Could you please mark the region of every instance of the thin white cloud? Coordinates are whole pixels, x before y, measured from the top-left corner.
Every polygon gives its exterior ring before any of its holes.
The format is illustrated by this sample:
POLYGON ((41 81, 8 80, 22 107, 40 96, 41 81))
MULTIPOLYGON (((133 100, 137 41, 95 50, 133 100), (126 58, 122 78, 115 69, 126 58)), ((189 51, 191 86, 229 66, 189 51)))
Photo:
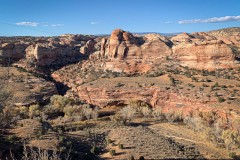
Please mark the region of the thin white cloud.
POLYGON ((65 25, 61 24, 52 24, 44 23, 30 22, 19 22, 15 23, 16 25, 21 26, 28 26, 35 27, 39 26, 50 27, 60 27, 65 25))
POLYGON ((91 25, 95 25, 101 23, 99 22, 91 22, 91 25))
POLYGON ((63 26, 63 24, 51 24, 52 27, 59 27, 63 26))
POLYGON ((30 26, 35 27, 39 25, 39 23, 35 22, 17 22, 16 25, 21 26, 30 26))
POLYGON ((240 16, 226 16, 222 17, 216 17, 205 19, 200 19, 184 20, 178 21, 179 24, 185 24, 200 23, 211 23, 224 22, 239 21, 240 21, 240 16))
POLYGON ((169 24, 173 23, 173 21, 167 21, 163 23, 169 24))

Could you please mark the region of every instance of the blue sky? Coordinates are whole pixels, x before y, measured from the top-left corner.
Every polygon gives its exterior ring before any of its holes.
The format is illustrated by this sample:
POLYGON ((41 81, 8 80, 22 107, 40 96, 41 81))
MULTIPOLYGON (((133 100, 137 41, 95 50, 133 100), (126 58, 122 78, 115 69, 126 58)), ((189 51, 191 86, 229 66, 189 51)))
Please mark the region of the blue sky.
POLYGON ((109 34, 114 28, 120 28, 132 32, 159 32, 163 33, 180 32, 186 32, 205 31, 229 27, 240 27, 240 0, 117 0, 119 1, 113 0, 0 0, 0 35, 7 36, 15 36, 19 35, 23 36, 27 35, 36 36, 46 36, 59 35, 67 33, 78 34, 109 34))

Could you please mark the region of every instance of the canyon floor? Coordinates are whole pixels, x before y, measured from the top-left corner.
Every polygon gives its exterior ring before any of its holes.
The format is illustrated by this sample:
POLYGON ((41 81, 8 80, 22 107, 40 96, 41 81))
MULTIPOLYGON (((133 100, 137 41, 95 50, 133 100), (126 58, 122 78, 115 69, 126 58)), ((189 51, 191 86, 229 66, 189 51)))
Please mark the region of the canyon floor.
POLYGON ((72 123, 68 122, 65 126, 71 126, 71 129, 62 133, 49 132, 44 135, 37 137, 35 135, 41 127, 38 121, 30 120, 26 120, 19 122, 19 126, 8 130, 5 136, 14 135, 23 139, 30 139, 28 143, 30 147, 32 146, 50 150, 57 147, 60 142, 59 137, 65 137, 69 142, 78 143, 80 144, 72 144, 74 150, 82 154, 88 150, 88 147, 94 144, 98 147, 101 147, 101 151, 99 152, 99 156, 95 157, 97 159, 129 159, 132 155, 136 158, 143 156, 147 159, 204 159, 202 158, 211 159, 228 159, 228 151, 224 148, 220 148, 218 147, 208 139, 206 135, 197 133, 181 125, 161 122, 157 122, 153 119, 150 118, 145 120, 141 119, 136 119, 126 126, 121 125, 117 125, 105 117, 105 120, 100 118, 97 120, 91 120, 87 122, 76 122, 72 123), (109 151, 115 149, 116 153, 113 157, 109 151), (108 144, 106 144, 105 139, 109 139, 112 141, 108 144), (123 149, 119 147, 119 144, 123 145, 123 149))
MULTIPOLYGON (((106 106, 98 110, 99 117, 94 119, 77 118, 81 113, 77 111, 75 116, 63 116, 58 114, 55 117, 44 110, 46 102, 41 104, 39 108, 34 109, 35 118, 29 120, 30 113, 30 109, 26 111, 22 106, 26 105, 30 106, 43 97, 50 102, 53 95, 57 93, 57 89, 54 84, 54 81, 42 78, 40 74, 13 67, 2 67, 0 72, 3 88, 13 94, 7 99, 7 103, 13 103, 18 108, 12 109, 12 113, 22 115, 11 128, 6 130, 2 129, 1 132, 3 136, 1 138, 10 140, 11 143, 1 147, 13 147, 19 152, 18 143, 23 142, 30 148, 38 148, 45 150, 53 151, 57 149, 64 153, 70 151, 73 158, 98 159, 128 159, 132 157, 137 158, 141 156, 147 159, 169 159, 173 158, 178 159, 229 159, 229 152, 225 147, 223 143, 215 143, 206 132, 197 130, 188 126, 181 121, 169 118, 165 114, 165 119, 157 118, 150 116, 144 118, 139 110, 131 119, 131 121, 124 124, 117 120, 117 116, 119 112, 126 104, 129 100, 142 99, 142 100, 154 97, 154 93, 160 90, 160 96, 164 97, 165 103, 171 100, 167 105, 168 109, 163 107, 161 111, 180 111, 184 108, 182 113, 188 109, 187 103, 198 106, 206 103, 209 107, 203 108, 209 112, 213 110, 231 110, 232 112, 239 113, 238 89, 239 85, 237 78, 239 74, 237 70, 230 70, 232 78, 230 79, 213 75, 203 75, 195 73, 194 78, 188 76, 184 70, 175 75, 172 71, 163 70, 164 74, 153 76, 141 75, 143 76, 100 78, 80 85, 77 91, 82 90, 80 95, 72 90, 68 90, 67 95, 73 98, 77 96, 82 97, 90 103, 104 104, 106 106), (217 98, 216 92, 225 100, 220 103, 217 98), (183 98, 176 97, 176 102, 174 99, 175 94, 182 95, 183 98), (196 102, 189 101, 188 99, 195 100, 196 102)), ((236 148, 233 152, 239 152, 236 148)), ((65 110, 64 114, 69 114, 65 110)), ((58 100, 57 103, 63 103, 58 100)))

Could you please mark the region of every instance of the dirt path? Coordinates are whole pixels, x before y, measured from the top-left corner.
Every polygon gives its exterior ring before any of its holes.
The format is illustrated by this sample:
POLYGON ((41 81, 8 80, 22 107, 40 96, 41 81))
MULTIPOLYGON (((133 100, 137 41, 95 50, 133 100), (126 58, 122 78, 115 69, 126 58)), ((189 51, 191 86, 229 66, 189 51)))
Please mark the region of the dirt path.
POLYGON ((228 159, 228 153, 226 149, 218 148, 216 148, 216 146, 210 142, 205 138, 198 133, 198 134, 193 131, 182 126, 170 124, 168 123, 163 123, 159 124, 155 124, 148 127, 153 131, 157 133, 166 136, 164 137, 169 137, 177 141, 178 142, 189 145, 192 144, 194 144, 199 151, 205 158, 212 159, 217 159, 221 158, 228 159))
POLYGON ((111 130, 109 134, 109 138, 115 142, 108 146, 108 150, 112 149, 116 150, 116 155, 112 157, 109 153, 104 153, 101 157, 105 159, 127 159, 132 155, 136 158, 138 158, 143 155, 145 159, 155 159, 178 158, 184 158, 188 159, 193 158, 202 158, 196 149, 190 145, 183 145, 174 141, 170 138, 168 138, 155 132, 147 127, 143 127, 141 126, 137 127, 133 127, 127 126, 129 127, 121 127, 111 130), (123 143, 124 149, 120 149, 116 146, 123 143))

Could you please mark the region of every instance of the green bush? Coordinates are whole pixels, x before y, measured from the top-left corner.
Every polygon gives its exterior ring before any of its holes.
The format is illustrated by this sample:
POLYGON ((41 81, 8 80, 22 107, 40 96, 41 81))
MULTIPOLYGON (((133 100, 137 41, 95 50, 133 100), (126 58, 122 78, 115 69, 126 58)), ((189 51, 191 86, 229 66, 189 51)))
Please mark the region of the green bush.
POLYGON ((108 145, 112 143, 112 140, 108 138, 106 140, 106 144, 108 145))
POLYGON ((111 149, 110 151, 109 151, 111 156, 115 156, 116 155, 116 151, 111 149))
POLYGON ((59 141, 62 142, 66 139, 65 138, 64 136, 59 136, 59 141))
POLYGON ((219 85, 217 81, 214 85, 214 87, 219 87, 219 85))
POLYGON ((94 144, 90 151, 91 153, 95 154, 99 154, 100 150, 98 147, 97 148, 95 144, 94 144))
POLYGON ((226 100, 221 97, 218 97, 218 102, 222 103, 223 102, 226 100))
POLYGON ((234 159, 237 157, 236 153, 234 152, 230 152, 229 154, 229 158, 230 157, 234 159))
POLYGON ((29 108, 29 117, 31 118, 35 117, 40 116, 41 112, 40 111, 40 106, 38 105, 31 105, 29 108))
POLYGON ((123 144, 118 144, 118 148, 120 149, 123 149, 123 144))

